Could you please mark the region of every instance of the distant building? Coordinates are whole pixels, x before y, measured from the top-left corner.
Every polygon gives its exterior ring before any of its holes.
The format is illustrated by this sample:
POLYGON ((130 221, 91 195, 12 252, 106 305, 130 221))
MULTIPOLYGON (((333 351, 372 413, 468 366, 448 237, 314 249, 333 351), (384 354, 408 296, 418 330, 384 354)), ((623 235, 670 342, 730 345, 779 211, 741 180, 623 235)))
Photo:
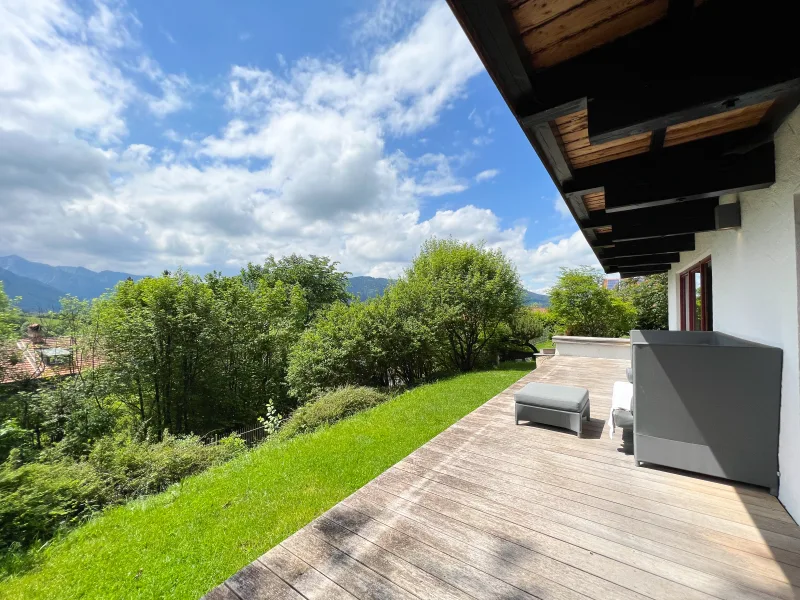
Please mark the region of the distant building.
POLYGON ((27 337, 0 348, 0 384, 4 384, 56 377, 64 377, 78 374, 85 368, 99 367, 102 362, 98 357, 83 353, 75 344, 75 340, 68 337, 58 337, 48 338, 44 336, 41 328, 37 323, 28 327, 27 337))
POLYGON ((610 290, 613 290, 617 288, 620 282, 620 279, 616 278, 614 279, 604 279, 603 282, 603 288, 610 290))

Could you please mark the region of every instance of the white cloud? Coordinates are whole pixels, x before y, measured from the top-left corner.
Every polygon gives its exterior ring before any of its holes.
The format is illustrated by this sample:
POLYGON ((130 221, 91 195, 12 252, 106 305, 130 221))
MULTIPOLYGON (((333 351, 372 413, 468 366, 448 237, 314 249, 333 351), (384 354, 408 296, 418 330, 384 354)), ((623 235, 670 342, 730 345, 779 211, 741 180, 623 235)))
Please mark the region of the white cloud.
POLYGON ((476 128, 482 129, 484 128, 484 124, 483 120, 477 112, 477 109, 473 109, 468 116, 468 119, 473 123, 476 128))
POLYGON ((499 174, 499 170, 495 169, 489 169, 480 172, 475 176, 475 180, 478 182, 488 181, 494 178, 499 174))
MULTIPOLYGON (((238 267, 245 262, 293 252, 329 255, 357 274, 397 275, 430 235, 481 241, 504 250, 517 264, 529 287, 551 281, 559 264, 577 264, 592 256, 580 235, 526 249, 524 226, 505 227, 491 210, 471 206, 437 211, 424 220, 420 209, 426 198, 462 192, 472 180, 459 174, 467 155, 451 156, 435 150, 418 155, 395 151, 399 140, 416 140, 465 92, 468 81, 481 70, 480 63, 444 2, 432 5, 413 27, 400 2, 380 3, 371 39, 381 38, 380 31, 408 30, 402 39, 386 46, 359 68, 307 58, 273 73, 254 66, 233 66, 224 101, 231 117, 216 135, 184 135, 165 126, 163 136, 175 144, 162 149, 127 139, 127 109, 139 105, 161 118, 188 107, 193 84, 183 76, 167 73, 137 45, 135 34, 140 25, 117 4, 99 4, 86 16, 58 0, 31 0, 25 4, 6 1, 0 8, 0 185, 0 236, 4 250, 37 259, 150 274, 180 264, 199 269, 238 267)), ((474 178, 484 182, 498 173, 488 169, 474 178)))
POLYGON ((164 29, 160 30, 164 36, 171 44, 176 45, 177 45, 177 41, 175 39, 170 33, 170 32, 164 29))
POLYGON ((174 130, 170 128, 163 132, 164 137, 169 140, 176 143, 180 142, 182 139, 179 133, 174 130))
POLYGON ((122 114, 135 91, 120 70, 106 59, 101 48, 77 40, 84 38, 101 38, 109 44, 116 26, 100 4, 100 12, 86 20, 64 3, 56 0, 7 1, 0 5, 0 108, 0 130, 36 132, 40 135, 64 136, 79 132, 96 137, 102 142, 117 139, 127 132, 122 114))
POLYGON ((559 195, 557 195, 554 200, 553 207, 557 214, 563 219, 572 219, 572 215, 564 199, 559 195))
POLYGON ((377 0, 366 10, 358 14, 346 23, 346 27, 352 32, 352 43, 361 45, 372 42, 384 42, 396 37, 412 24, 425 10, 430 4, 430 0, 377 0))
POLYGON ((144 92, 140 93, 151 112, 158 117, 162 117, 190 106, 184 95, 190 89, 190 83, 187 77, 183 75, 169 74, 164 73, 160 66, 151 58, 147 56, 140 56, 137 70, 142 73, 154 84, 160 89, 160 96, 144 92))

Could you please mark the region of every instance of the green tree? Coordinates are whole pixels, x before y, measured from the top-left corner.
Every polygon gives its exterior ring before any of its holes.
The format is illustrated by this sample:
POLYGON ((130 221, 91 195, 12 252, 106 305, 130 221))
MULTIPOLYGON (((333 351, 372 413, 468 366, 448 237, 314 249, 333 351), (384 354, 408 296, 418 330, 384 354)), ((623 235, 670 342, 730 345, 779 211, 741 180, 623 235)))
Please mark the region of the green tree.
POLYGON ((337 271, 338 263, 327 258, 313 255, 306 257, 294 254, 276 260, 273 256, 268 256, 263 265, 249 264, 242 271, 242 279, 253 288, 258 281, 264 281, 267 285, 272 286, 279 281, 290 286, 297 285, 303 290, 308 304, 309 318, 313 317, 317 312, 336 302, 347 302, 350 298, 347 289, 349 272, 337 271))
POLYGON ((3 282, 0 280, 0 340, 8 340, 17 336, 21 315, 13 300, 8 297, 5 292, 3 282))
POLYGON ((550 292, 551 312, 566 335, 598 337, 626 335, 635 325, 636 311, 632 304, 602 286, 603 274, 598 270, 586 266, 573 269, 562 268, 556 284, 550 292))
POLYGON ((373 333, 376 325, 374 317, 376 312, 372 307, 376 302, 372 300, 367 302, 356 301, 350 304, 336 303, 321 313, 309 328, 305 330, 292 350, 287 375, 287 379, 293 394, 301 404, 327 390, 346 385, 364 385, 379 386, 388 383, 377 363, 380 359, 380 350, 376 345, 376 337, 373 333))
POLYGON ((430 239, 424 243, 419 254, 404 274, 404 278, 420 296, 430 326, 435 329, 443 343, 442 351, 456 369, 463 371, 472 370, 489 343, 494 341, 501 324, 510 320, 523 303, 523 292, 519 277, 513 264, 498 250, 488 250, 484 246, 453 240, 430 239))
POLYGON ((637 278, 625 279, 620 282, 617 292, 622 299, 630 303, 635 307, 637 315, 635 328, 643 330, 668 330, 668 284, 667 273, 637 278))
POLYGON ((4 381, 6 370, 5 365, 12 362, 17 362, 18 358, 17 350, 14 345, 14 340, 19 332, 21 317, 20 311, 16 307, 15 302, 10 299, 5 293, 2 280, 0 283, 0 382, 4 381))
POLYGON ((359 385, 379 387, 410 385, 429 379, 443 368, 438 353, 438 341, 430 316, 426 311, 422 296, 408 281, 402 279, 390 287, 383 295, 363 302, 357 300, 349 304, 335 303, 319 316, 302 335, 292 350, 287 378, 294 396, 302 403, 328 390, 347 385, 359 385))
POLYGON ((64 332, 69 336, 72 344, 77 344, 78 339, 88 324, 90 319, 90 303, 85 300, 81 300, 74 296, 68 294, 60 299, 61 310, 58 315, 64 332))
POLYGON ((535 350, 535 346, 534 342, 545 334, 546 330, 546 323, 542 313, 533 310, 529 307, 522 307, 516 311, 506 326, 503 336, 503 342, 506 347, 516 347, 525 348, 529 350, 535 350))
POLYGON ((113 294, 97 303, 93 310, 106 363, 119 377, 120 395, 139 421, 147 423, 158 436, 165 428, 174 433, 206 432, 255 422, 270 403, 282 410, 290 406, 286 375, 289 351, 303 329, 308 313, 308 306, 301 286, 260 279, 246 285, 241 277, 224 277, 214 272, 203 280, 180 271, 155 278, 121 282, 113 294))

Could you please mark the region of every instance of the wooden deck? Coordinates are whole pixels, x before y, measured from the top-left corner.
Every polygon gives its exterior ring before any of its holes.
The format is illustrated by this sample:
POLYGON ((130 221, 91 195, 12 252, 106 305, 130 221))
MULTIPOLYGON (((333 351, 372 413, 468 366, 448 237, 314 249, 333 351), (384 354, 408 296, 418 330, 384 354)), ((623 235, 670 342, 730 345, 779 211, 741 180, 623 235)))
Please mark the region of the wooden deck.
POLYGON ((207 595, 208 600, 291 599, 532 599, 752 599, 800 597, 800 530, 776 499, 763 490, 671 471, 636 466, 632 457, 621 452, 620 432, 610 441, 606 424, 613 381, 624 379, 627 361, 554 357, 245 568, 207 595), (513 392, 531 380, 583 386, 590 390, 592 422, 581 439, 566 431, 513 423, 513 392))

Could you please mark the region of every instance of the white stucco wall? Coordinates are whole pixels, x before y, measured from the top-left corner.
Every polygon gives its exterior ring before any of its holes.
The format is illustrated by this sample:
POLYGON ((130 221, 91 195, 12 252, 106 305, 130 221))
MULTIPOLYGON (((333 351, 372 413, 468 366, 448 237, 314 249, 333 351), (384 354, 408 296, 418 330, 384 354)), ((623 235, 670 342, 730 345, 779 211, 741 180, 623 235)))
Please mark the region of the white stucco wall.
POLYGON ((776 183, 768 189, 739 194, 742 216, 742 228, 735 230, 696 234, 696 251, 681 253, 681 260, 669 271, 669 316, 671 329, 679 329, 679 273, 707 256, 712 256, 713 284, 713 324, 715 330, 747 339, 780 347, 784 352, 779 460, 781 476, 779 498, 796 520, 800 521, 800 363, 798 319, 798 253, 800 249, 798 242, 800 202, 800 108, 788 118, 776 135, 776 183))
POLYGON ((553 340, 557 354, 567 356, 631 360, 631 349, 630 340, 626 338, 604 338, 569 336, 553 336, 553 340))

